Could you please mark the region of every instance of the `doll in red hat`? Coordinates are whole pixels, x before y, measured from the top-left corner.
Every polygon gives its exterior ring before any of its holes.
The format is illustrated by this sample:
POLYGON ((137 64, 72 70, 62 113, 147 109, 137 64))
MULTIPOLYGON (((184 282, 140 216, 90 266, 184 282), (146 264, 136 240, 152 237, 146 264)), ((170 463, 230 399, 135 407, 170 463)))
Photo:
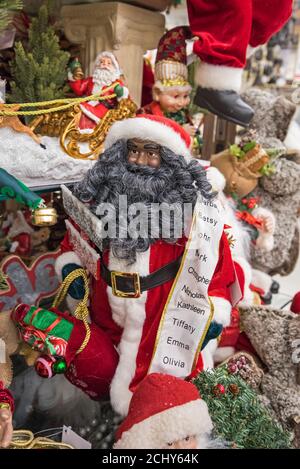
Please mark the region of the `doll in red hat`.
POLYGON ((166 374, 153 373, 148 375, 139 385, 131 400, 127 417, 117 430, 116 437, 115 449, 192 449, 208 448, 211 439, 210 435, 213 428, 207 405, 200 397, 199 392, 194 384, 166 374))
POLYGON ((187 57, 186 46, 186 40, 191 38, 191 33, 189 27, 185 26, 179 26, 170 30, 163 35, 159 41, 156 59, 154 75, 154 82, 152 90, 153 97, 153 101, 140 110, 141 113, 163 116, 176 121, 193 137, 196 131, 191 117, 188 110, 190 102, 190 95, 192 88, 188 81, 187 57))
POLYGON ((280 30, 288 20, 292 13, 293 0, 187 0, 187 5, 190 25, 193 36, 197 37, 194 47, 194 53, 200 58, 201 62, 198 70, 197 79, 198 88, 194 103, 223 118, 246 127, 253 117, 254 110, 242 100, 239 94, 241 86, 243 69, 245 65, 247 55, 250 55, 253 49, 267 42, 271 36, 280 30))

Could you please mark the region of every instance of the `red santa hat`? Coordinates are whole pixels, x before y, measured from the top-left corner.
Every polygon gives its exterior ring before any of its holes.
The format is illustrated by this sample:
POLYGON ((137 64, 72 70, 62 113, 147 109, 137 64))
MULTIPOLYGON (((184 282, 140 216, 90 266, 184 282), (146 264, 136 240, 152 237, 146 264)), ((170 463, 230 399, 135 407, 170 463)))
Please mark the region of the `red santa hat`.
POLYGON ((115 449, 159 449, 172 442, 184 439, 188 436, 195 436, 199 439, 205 435, 210 433, 213 427, 206 404, 200 397, 199 392, 194 384, 166 374, 153 373, 148 375, 140 384, 131 399, 128 416, 117 430, 116 437, 115 449))
POLYGON ((188 26, 179 26, 172 29, 163 35, 159 42, 158 47, 155 66, 155 83, 154 87, 159 89, 162 91, 166 91, 169 89, 180 88, 181 90, 190 91, 191 87, 188 81, 187 57, 186 48, 186 40, 191 38, 191 32, 188 26))
POLYGON ((141 114, 136 117, 115 122, 111 127, 107 135, 105 142, 105 149, 109 148, 120 139, 131 139, 136 138, 153 141, 162 146, 165 146, 178 155, 183 155, 188 162, 191 158, 190 147, 191 143, 191 139, 189 135, 177 122, 161 116, 146 114, 141 114))

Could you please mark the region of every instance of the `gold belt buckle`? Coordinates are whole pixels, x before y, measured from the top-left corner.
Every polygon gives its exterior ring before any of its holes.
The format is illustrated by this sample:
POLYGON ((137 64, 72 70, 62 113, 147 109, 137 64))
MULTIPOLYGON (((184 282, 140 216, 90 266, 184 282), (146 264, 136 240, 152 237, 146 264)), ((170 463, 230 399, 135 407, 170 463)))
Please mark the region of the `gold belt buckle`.
POLYGON ((112 292, 115 296, 123 298, 137 298, 141 296, 140 278, 139 273, 135 272, 131 273, 126 272, 112 271, 111 274, 112 292), (124 291, 118 289, 117 286, 117 277, 123 277, 132 278, 133 280, 134 292, 122 292, 124 291))

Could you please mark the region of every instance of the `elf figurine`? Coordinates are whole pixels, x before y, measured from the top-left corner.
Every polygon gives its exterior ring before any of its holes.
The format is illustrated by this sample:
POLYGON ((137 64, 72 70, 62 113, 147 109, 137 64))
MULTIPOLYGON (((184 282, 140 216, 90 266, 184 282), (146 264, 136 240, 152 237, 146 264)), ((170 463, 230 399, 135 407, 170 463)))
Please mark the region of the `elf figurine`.
POLYGON ((193 35, 198 38, 193 47, 194 52, 201 60, 196 79, 198 87, 194 102, 199 106, 206 109, 222 118, 246 127, 250 122, 254 113, 253 109, 244 102, 239 94, 241 87, 243 69, 245 65, 247 55, 252 53, 253 49, 267 42, 273 34, 279 31, 291 16, 293 0, 195 0, 187 0, 187 4, 190 26, 193 35))
POLYGON ((210 436, 213 426, 208 410, 207 404, 202 400, 195 385, 191 383, 166 374, 153 373, 148 375, 140 384, 134 393, 130 403, 128 415, 116 432, 116 442, 113 449, 202 449, 211 446, 212 440, 210 436))
POLYGON ((153 101, 138 112, 166 117, 175 121, 182 126, 188 132, 191 137, 195 136, 196 130, 188 110, 190 99, 190 95, 192 88, 188 81, 187 57, 186 48, 186 40, 191 38, 190 29, 186 26, 180 26, 172 29, 163 35, 159 42, 155 67, 155 82, 153 86, 153 101))
POLYGON ((93 75, 83 79, 82 70, 77 58, 71 65, 68 73, 69 85, 77 96, 88 96, 101 93, 102 96, 107 96, 107 99, 100 101, 96 99, 91 101, 80 103, 82 114, 79 124, 79 129, 92 129, 100 122, 109 110, 117 108, 119 100, 128 98, 129 94, 128 88, 124 84, 121 78, 122 73, 118 62, 115 56, 111 52, 105 51, 97 55, 94 66, 93 75), (115 94, 115 97, 108 97, 112 94, 115 94))

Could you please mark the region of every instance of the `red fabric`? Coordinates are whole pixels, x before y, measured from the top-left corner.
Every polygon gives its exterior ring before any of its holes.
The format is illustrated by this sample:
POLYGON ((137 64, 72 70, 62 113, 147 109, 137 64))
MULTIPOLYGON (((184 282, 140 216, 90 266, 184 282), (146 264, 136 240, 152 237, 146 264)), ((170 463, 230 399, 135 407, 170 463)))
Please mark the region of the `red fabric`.
POLYGON ((12 238, 13 243, 14 242, 18 242, 18 246, 14 252, 14 254, 22 256, 29 256, 31 252, 31 239, 30 234, 26 233, 22 233, 12 238))
POLYGON ((256 351, 252 345, 248 337, 245 333, 246 332, 241 332, 239 336, 238 340, 236 344, 236 351, 244 351, 249 353, 254 356, 258 356, 256 351))
POLYGON ((293 0, 187 0, 187 5, 190 25, 193 35, 199 38, 194 44, 194 51, 202 61, 212 64, 243 68, 246 61, 246 49, 249 44, 253 47, 266 43, 272 35, 280 30, 291 16, 293 0))
POLYGON ((221 335, 221 339, 218 346, 221 347, 233 347, 235 348, 239 338, 240 333, 240 329, 239 325, 240 323, 239 312, 237 308, 233 308, 231 314, 231 321, 229 326, 224 328, 221 335))
MULTIPOLYGON (((136 370, 135 375, 130 385, 130 390, 134 391, 139 383, 147 374, 152 356, 159 323, 172 283, 171 281, 148 291, 146 306, 146 316, 136 361, 136 370)), ((96 281, 93 277, 91 284, 90 311, 92 322, 101 330, 103 335, 107 335, 111 344, 118 345, 121 339, 122 329, 112 320, 112 312, 108 301, 107 288, 109 288, 102 279, 96 281)), ((219 247, 220 257, 212 280, 208 290, 209 295, 221 297, 230 301, 230 286, 235 280, 235 273, 228 242, 226 235, 223 233, 219 247)), ((149 267, 150 273, 179 257, 183 252, 187 239, 183 239, 174 244, 169 244, 163 241, 159 240, 151 246, 149 267)), ((114 354, 116 350, 109 346, 106 352, 106 360, 109 365, 111 373, 117 364, 114 354)), ((72 246, 69 242, 68 233, 61 245, 62 253, 71 250, 72 246)), ((85 382, 86 369, 82 367, 78 373, 78 381, 85 382)), ((197 365, 198 372, 203 369, 202 358, 200 354, 197 365)), ((103 344, 103 340, 95 345, 94 354, 103 344)), ((97 369, 100 375, 93 374, 100 380, 102 362, 97 369)), ((107 266, 108 260, 107 253, 104 260, 107 266)), ((85 353, 88 355, 89 347, 85 353)), ((98 398, 102 397, 100 392, 98 398)))
POLYGON ((296 314, 300 314, 300 292, 297 292, 294 297, 290 308, 292 312, 296 314))
POLYGON ((5 388, 3 383, 0 379, 0 403, 7 403, 11 406, 10 407, 12 413, 14 410, 14 400, 9 390, 5 388))
POLYGON ((139 114, 135 117, 147 119, 151 120, 168 127, 170 128, 179 135, 184 142, 188 150, 190 148, 191 142, 191 138, 189 134, 184 130, 182 126, 176 122, 163 116, 163 114, 139 114))
POLYGON ((194 384, 166 374, 152 373, 147 376, 139 385, 131 400, 127 417, 121 424, 116 433, 116 440, 120 439, 123 433, 129 430, 135 425, 159 413, 166 411, 171 408, 180 406, 199 399, 199 392, 194 384))
POLYGON ((148 60, 144 59, 143 66, 143 74, 142 95, 142 106, 145 106, 152 102, 152 90, 154 83, 154 73, 152 69, 151 64, 148 60))
MULTIPOLYGON (((75 356, 70 365, 65 375, 70 382, 78 387, 92 398, 97 400, 103 397, 108 397, 109 393, 109 387, 115 372, 119 359, 117 351, 114 347, 109 335, 92 323, 90 326, 91 334, 89 341, 87 345, 82 352, 75 356)), ((70 347, 72 347, 72 353, 79 348, 85 336, 85 330, 82 323, 75 327, 70 339, 70 347)))
MULTIPOLYGON (((116 108, 118 104, 117 97, 101 102, 95 106, 92 105, 87 102, 81 103, 82 108, 86 109, 87 113, 94 115, 96 118, 100 119, 104 117, 110 108, 116 108)), ((99 89, 95 91, 94 86, 93 77, 89 77, 87 78, 81 79, 73 81, 69 81, 69 85, 74 92, 78 96, 88 96, 94 94, 99 93, 99 89)), ((96 122, 91 119, 88 115, 83 114, 80 119, 79 126, 80 129, 94 128, 96 126, 96 122)), ((114 92, 113 88, 103 92, 103 90, 108 87, 103 85, 102 90, 102 96, 108 96, 114 92)), ((122 87, 125 84, 120 80, 116 80, 116 83, 119 83, 122 87)))

